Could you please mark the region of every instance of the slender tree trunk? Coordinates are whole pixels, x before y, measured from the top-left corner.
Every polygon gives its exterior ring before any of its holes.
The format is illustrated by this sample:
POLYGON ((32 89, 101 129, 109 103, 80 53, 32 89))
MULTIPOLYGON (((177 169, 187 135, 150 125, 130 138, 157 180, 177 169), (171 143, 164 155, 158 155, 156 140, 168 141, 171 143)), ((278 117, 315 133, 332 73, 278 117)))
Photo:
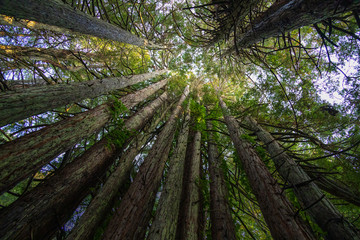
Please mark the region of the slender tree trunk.
POLYGON ((329 176, 328 177, 326 173, 324 173, 317 171, 315 166, 311 166, 305 165, 306 166, 302 166, 303 170, 308 174, 310 178, 314 180, 316 184, 320 189, 329 193, 334 196, 353 204, 357 206, 360 206, 360 196, 359 192, 350 188, 344 183, 329 176))
POLYGON ((338 239, 360 239, 359 233, 352 224, 349 223, 338 211, 306 173, 294 160, 287 155, 285 151, 271 135, 260 126, 259 126, 255 120, 250 117, 247 117, 247 121, 260 140, 266 145, 267 149, 271 156, 277 170, 285 181, 290 183, 289 184, 293 187, 295 194, 305 210, 306 210, 315 221, 327 234, 329 239, 337 240, 338 239))
POLYGON ((239 126, 235 118, 230 115, 226 106, 221 97, 219 97, 220 106, 221 106, 225 120, 227 126, 236 151, 241 161, 254 194, 256 197, 262 213, 274 239, 315 239, 312 233, 298 215, 296 215, 291 204, 284 195, 283 192, 264 164, 258 156, 255 151, 249 143, 241 139, 241 134, 239 130, 239 126))
MULTIPOLYGON (((263 17, 251 25, 246 32, 237 36, 237 46, 242 48, 250 46, 264 39, 281 35, 282 34, 299 28, 304 26, 308 26, 322 21, 328 18, 337 16, 337 15, 357 9, 360 5, 360 1, 350 0, 342 0, 336 1, 320 0, 316 1, 310 0, 292 0, 286 2, 283 6, 278 7, 276 11, 270 9, 269 13, 265 12, 263 17)), ((235 50, 234 46, 231 51, 235 50)))
POLYGON ((219 154, 218 149, 216 145, 216 141, 211 130, 213 129, 211 122, 207 121, 207 126, 209 138, 208 143, 208 160, 209 164, 210 184, 210 207, 211 229, 212 240, 221 240, 225 239, 230 240, 236 240, 236 235, 234 221, 231 214, 231 210, 228 201, 228 191, 221 166, 221 161, 219 158, 219 154))
POLYGON ((123 88, 155 77, 168 71, 166 69, 154 72, 124 77, 108 78, 97 80, 81 82, 75 82, 68 84, 62 84, 46 86, 41 86, 28 89, 19 90, 12 92, 7 92, 3 94, 0 94, 0 112, 2 113, 0 116, 0 126, 6 125, 33 115, 39 114, 57 107, 59 107, 88 98, 96 97, 114 90, 123 88))
MULTIPOLYGON (((82 155, 67 165, 56 174, 37 187, 20 198, 8 207, 0 211, 0 238, 12 240, 37 239, 47 239, 59 228, 64 224, 85 196, 90 193, 90 187, 97 183, 100 178, 105 172, 110 164, 114 161, 122 149, 109 144, 108 139, 104 138, 96 143, 82 155)), ((135 127, 132 130, 138 130, 143 127, 146 122, 151 119, 155 112, 164 102, 165 96, 159 98, 143 109, 132 118, 128 119, 125 123, 125 128, 131 130, 129 126, 135 127)))
POLYGON ((131 169, 133 169, 133 161, 143 146, 151 135, 153 130, 165 116, 168 109, 166 109, 159 118, 152 122, 147 132, 140 136, 136 137, 136 142, 132 143, 126 152, 122 154, 116 169, 110 176, 99 192, 91 202, 75 227, 66 239, 69 240, 84 240, 93 239, 96 230, 106 216, 110 211, 119 190, 126 182, 129 176, 131 169))
MULTIPOLYGON (((199 236, 202 235, 201 230, 202 230, 199 224, 200 222, 200 193, 199 189, 200 171, 200 167, 201 159, 200 155, 201 139, 201 132, 190 129, 188 146, 186 154, 186 160, 184 171, 185 171, 182 194, 183 195, 182 200, 179 216, 179 224, 176 239, 187 240, 193 240, 200 239, 199 236)), ((190 123, 194 123, 193 119, 190 123)))
POLYGON ((116 26, 72 8, 71 6, 56 0, 19 0, 15 1, 11 0, 0 0, 0 13, 18 18, 31 20, 42 23, 56 26, 62 28, 68 29, 72 31, 84 34, 117 41, 134 45, 141 47, 160 47, 157 45, 153 44, 146 40, 138 37, 116 26))
POLYGON ((161 196, 157 208, 154 220, 151 225, 147 239, 152 240, 171 240, 175 239, 180 203, 184 169, 185 157, 188 136, 190 115, 189 110, 189 105, 188 105, 186 118, 183 124, 182 130, 180 133, 175 151, 173 157, 171 157, 169 170, 167 176, 165 185, 161 193, 161 196))
POLYGON ((140 168, 135 178, 128 191, 123 198, 118 209, 109 224, 104 234, 104 240, 109 239, 113 240, 118 239, 143 239, 150 219, 154 201, 160 184, 163 171, 175 132, 176 124, 176 120, 182 109, 181 105, 189 93, 189 87, 186 88, 179 102, 168 121, 156 140, 152 148, 140 168))
MULTIPOLYGON (((10 189, 22 180, 28 177, 39 170, 42 166, 50 161, 60 154, 68 149, 82 139, 91 135, 99 130, 111 119, 112 115, 108 104, 103 104, 93 109, 70 118, 66 119, 37 131, 6 143, 0 146, 0 191, 1 193, 10 189)), ((163 80, 142 90, 126 96, 122 97, 125 106, 129 108, 144 100, 166 84, 167 80, 163 80)))

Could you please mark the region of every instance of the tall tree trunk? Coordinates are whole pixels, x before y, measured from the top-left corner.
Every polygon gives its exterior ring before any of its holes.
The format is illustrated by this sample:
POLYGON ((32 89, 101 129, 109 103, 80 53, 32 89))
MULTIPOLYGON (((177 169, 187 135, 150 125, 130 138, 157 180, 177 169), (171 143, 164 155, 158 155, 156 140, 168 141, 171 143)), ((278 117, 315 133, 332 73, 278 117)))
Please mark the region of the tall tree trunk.
POLYGON ((110 222, 104 234, 104 240, 109 239, 113 240, 118 239, 143 239, 150 219, 154 201, 160 184, 162 175, 164 168, 175 132, 176 124, 176 120, 182 109, 181 105, 189 93, 189 87, 186 88, 170 118, 161 132, 149 153, 145 159, 128 191, 123 198, 119 207, 110 222))
POLYGON ((284 195, 280 187, 270 173, 255 151, 249 143, 241 139, 241 135, 239 126, 235 118, 230 115, 226 106, 221 97, 219 97, 220 106, 221 106, 227 127, 237 153, 241 161, 253 192, 256 197, 265 220, 274 239, 315 239, 312 233, 298 215, 296 215, 291 204, 284 195))
POLYGON ((0 0, 0 13, 18 18, 31 20, 42 23, 52 25, 79 33, 98 37, 117 41, 134 45, 141 47, 161 47, 152 43, 151 43, 145 39, 142 39, 116 26, 104 21, 91 16, 75 9, 68 5, 56 0, 34 0, 30 1, 26 0, 19 0, 15 1, 9 0, 0 0))
POLYGON ((230 208, 228 201, 228 191, 221 166, 221 161, 219 158, 219 154, 218 149, 216 145, 216 141, 211 130, 213 129, 210 121, 208 121, 207 126, 209 139, 208 140, 208 160, 209 164, 210 184, 210 207, 211 229, 212 240, 221 240, 225 239, 230 240, 236 240, 236 236, 235 227, 230 208))
POLYGON ((316 184, 320 189, 329 193, 334 196, 360 207, 360 195, 358 192, 354 191, 351 189, 345 184, 330 177, 326 176, 326 174, 322 173, 317 173, 317 172, 307 168, 304 168, 305 172, 314 180, 316 184))
MULTIPOLYGON (((1 193, 12 188, 20 181, 28 177, 39 170, 43 165, 49 162, 61 153, 65 151, 82 139, 91 135, 99 130, 111 119, 112 115, 108 104, 103 104, 93 109, 70 118, 66 119, 37 131, 6 143, 0 146, 0 191, 1 193)), ((131 107, 144 100, 166 84, 167 80, 164 80, 132 94, 125 96, 121 99, 126 107, 131 107)))
POLYGON ((166 180, 165 185, 161 193, 161 196, 157 208, 154 220, 151 225, 147 239, 152 240, 171 240, 175 239, 180 203, 184 169, 185 157, 187 142, 188 138, 190 114, 188 104, 187 114, 180 133, 174 154, 170 161, 170 165, 166 180))
POLYGON ((165 116, 168 109, 166 109, 161 115, 161 116, 151 123, 151 125, 143 135, 136 137, 136 141, 132 143, 126 152, 122 154, 116 169, 110 176, 99 192, 91 202, 77 224, 66 239, 69 240, 84 240, 93 239, 96 230, 106 216, 110 211, 115 199, 118 194, 119 190, 126 182, 133 167, 133 161, 136 156, 152 134, 153 130, 165 116))
MULTIPOLYGON (((280 35, 287 32, 297 29, 303 26, 311 25, 322 21, 328 18, 337 16, 345 12, 348 12, 356 9, 360 7, 360 1, 349 0, 330 1, 326 0, 315 1, 311 0, 292 0, 290 1, 285 1, 285 4, 274 11, 269 8, 269 13, 265 12, 263 16, 256 22, 250 25, 246 32, 237 36, 237 46, 242 48, 250 46, 264 39, 280 35)), ((231 50, 235 50, 235 46, 231 50)))
POLYGON ((271 134, 264 130, 255 120, 248 116, 245 120, 250 124, 251 128, 256 134, 259 139, 266 145, 267 149, 270 154, 278 172, 280 173, 281 177, 293 187, 294 192, 298 199, 301 203, 303 208, 306 210, 323 231, 327 232, 328 238, 333 240, 340 239, 360 239, 359 233, 352 224, 349 223, 338 211, 306 173, 293 159, 289 157, 285 151, 271 135, 271 134))
POLYGON ((62 84, 46 86, 42 86, 0 94, 0 112, 2 113, 0 116, 0 127, 7 124, 20 120, 33 115, 39 114, 57 107, 59 107, 88 98, 93 98, 110 92, 119 89, 150 79, 167 72, 167 69, 138 75, 122 77, 114 77, 96 80, 81 82, 75 82, 68 84, 62 84))
MULTIPOLYGON (((85 196, 90 193, 90 187, 97 183, 99 178, 104 174, 110 164, 116 159, 122 149, 111 144, 104 138, 96 143, 82 155, 67 165, 56 174, 37 187, 20 198, 8 207, 0 211, 0 238, 12 240, 37 239, 47 239, 60 227, 64 224, 85 196)), ((131 130, 139 130, 154 114, 156 109, 160 107, 165 101, 164 95, 154 101, 125 122, 125 128, 131 130), (129 128, 131 125, 133 129, 129 128)))
MULTIPOLYGON (((202 235, 200 223, 200 191, 199 187, 200 173, 201 155, 200 157, 201 149, 201 132, 190 129, 188 146, 186 154, 186 160, 184 171, 185 171, 184 175, 182 195, 183 195, 182 200, 179 216, 179 224, 176 239, 187 240, 192 240, 201 239, 198 237, 202 235)), ((193 119, 190 123, 194 123, 193 119)))

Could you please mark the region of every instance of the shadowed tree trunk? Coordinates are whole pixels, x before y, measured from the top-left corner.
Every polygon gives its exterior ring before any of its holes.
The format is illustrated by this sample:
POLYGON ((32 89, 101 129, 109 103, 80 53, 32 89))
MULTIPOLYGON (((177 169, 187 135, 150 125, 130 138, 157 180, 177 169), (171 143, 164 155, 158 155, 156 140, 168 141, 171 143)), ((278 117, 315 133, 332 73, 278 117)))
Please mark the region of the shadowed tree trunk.
MULTIPOLYGON (((119 155, 121 148, 110 144, 106 137, 96 143, 82 155, 67 165, 53 176, 37 187, 20 198, 8 207, 0 211, 1 218, 0 223, 0 238, 12 240, 37 239, 47 239, 59 228, 64 224, 85 196, 90 193, 90 187, 97 183, 108 167, 119 155)), ((166 98, 164 94, 125 122, 125 129, 134 130, 140 130, 148 120, 151 119, 157 109, 164 103, 166 98)))
MULTIPOLYGON (((300 28, 300 27, 314 24, 326 19, 340 15, 340 14, 354 10, 360 7, 360 2, 352 0, 327 1, 327 0, 316 1, 310 0, 292 0, 290 1, 284 1, 284 3, 281 7, 277 7, 275 11, 270 8, 269 13, 264 12, 263 16, 256 22, 252 23, 244 33, 238 35, 236 39, 237 45, 240 48, 248 47, 264 39, 281 35, 281 34, 300 28)), ((236 50, 234 46, 231 50, 232 51, 236 50)))
POLYGON ((69 240, 84 240, 93 239, 96 229, 99 227, 103 220, 110 211, 115 199, 118 195, 120 189, 126 182, 133 167, 133 161, 143 146, 151 135, 153 130, 165 116, 168 109, 166 109, 161 116, 151 123, 151 125, 143 135, 136 137, 136 141, 132 143, 126 152, 122 154, 116 169, 107 180, 105 184, 89 205, 77 224, 66 239, 69 240))
POLYGON ((145 159, 128 191, 123 198, 119 206, 109 224, 104 234, 104 239, 114 240, 119 239, 143 239, 150 219, 154 201, 159 187, 166 160, 168 159, 168 155, 175 132, 176 124, 176 120, 182 109, 181 105, 189 93, 189 87, 186 88, 174 111, 161 132, 158 136, 151 150, 145 159))
POLYGON ((236 240, 236 235, 234 221, 231 214, 230 207, 228 201, 228 190, 225 181, 223 171, 221 167, 221 159, 219 159, 219 154, 218 149, 216 145, 216 141, 211 130, 213 129, 212 125, 210 121, 208 121, 207 126, 209 138, 208 143, 208 160, 209 164, 210 184, 210 207, 211 229, 212 240, 221 240, 225 239, 232 240, 236 240))
POLYGON ((0 13, 8 16, 12 16, 18 18, 30 20, 67 29, 79 33, 122 42, 143 47, 160 47, 160 46, 153 44, 146 40, 138 37, 116 26, 102 20, 96 18, 72 8, 71 6, 56 0, 34 0, 30 1, 26 0, 19 0, 15 1, 9 0, 0 0, 0 13))
MULTIPOLYGON (((186 240, 189 239, 193 240, 200 239, 202 229, 200 225, 200 193, 199 189, 200 171, 201 158, 200 154, 201 140, 201 133, 193 129, 190 129, 188 146, 186 154, 186 161, 184 169, 184 177, 182 195, 183 195, 180 209, 179 218, 179 225, 177 231, 177 235, 176 239, 186 240)), ((193 118, 190 122, 194 124, 193 118)))
POLYGON ((329 239, 337 240, 338 239, 360 239, 357 231, 354 226, 347 221, 338 211, 332 203, 328 199, 300 166, 291 158, 287 155, 285 151, 272 136, 272 135, 263 129, 255 120, 248 116, 246 119, 252 129, 260 140, 266 145, 267 149, 270 154, 278 172, 285 181, 289 183, 298 199, 301 202, 302 206, 322 229, 327 233, 329 239))
POLYGON ((56 85, 42 86, 10 92, 10 91, 0 95, 0 112, 2 113, 0 116, 0 126, 6 125, 33 115, 39 114, 57 107, 59 107, 88 98, 93 98, 110 92, 119 89, 150 79, 167 72, 167 70, 161 70, 143 74, 123 77, 115 77, 89 81, 79 82, 74 82, 67 84, 60 84, 56 85))
POLYGON ((178 138, 176 149, 173 156, 170 160, 170 166, 168 171, 165 185, 161 193, 161 196, 157 208, 154 220, 151 225, 147 239, 152 240, 170 240, 175 239, 179 211, 183 178, 185 158, 186 149, 189 129, 190 111, 188 104, 187 113, 182 129, 178 138))
POLYGON ((347 186, 343 183, 331 178, 331 177, 326 176, 326 174, 320 172, 320 173, 317 172, 307 168, 304 168, 305 172, 314 180, 316 184, 320 189, 329 193, 334 196, 353 204, 357 206, 360 206, 360 194, 355 191, 354 191, 347 186))
POLYGON ((235 118, 230 115, 226 106, 221 97, 219 97, 220 106, 221 106, 226 124, 228 128, 231 139, 232 140, 238 156, 241 161, 253 192, 256 197, 265 220, 274 239, 315 239, 311 231, 298 215, 296 215, 291 204, 284 195, 280 187, 270 173, 255 151, 249 143, 241 139, 241 135, 239 126, 235 118))
MULTIPOLYGON (((112 104, 103 104, 93 109, 64 120, 46 127, 42 129, 1 145, 0 152, 0 193, 10 189, 19 182, 32 174, 37 172, 43 165, 49 162, 61 153, 65 151, 82 139, 91 135, 99 130, 111 119, 112 115, 110 109, 112 104)), ((164 80, 129 95, 125 96, 121 99, 124 105, 129 108, 144 100, 166 84, 168 80, 164 80)))

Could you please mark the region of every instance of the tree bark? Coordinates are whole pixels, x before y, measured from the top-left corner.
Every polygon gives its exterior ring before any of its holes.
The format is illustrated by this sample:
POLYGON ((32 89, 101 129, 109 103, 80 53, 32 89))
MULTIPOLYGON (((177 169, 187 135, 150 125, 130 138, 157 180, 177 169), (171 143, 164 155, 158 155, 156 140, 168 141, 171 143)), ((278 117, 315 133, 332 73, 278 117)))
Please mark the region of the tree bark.
MULTIPOLYGON (((35 173, 45 164, 49 162, 61 153, 65 151, 75 144, 83 138, 87 137, 101 129, 112 117, 109 104, 103 104, 93 109, 88 111, 46 127, 42 129, 1 145, 0 150, 0 191, 1 193, 14 187, 17 183, 35 173)), ((129 108, 144 100, 149 96, 166 84, 167 80, 164 80, 132 94, 127 95, 120 99, 124 101, 124 105, 129 108)), ((139 118, 139 115, 135 115, 134 118, 139 118)), ((137 123, 135 120, 131 123, 137 123)), ((128 127, 132 129, 133 125, 128 127)))
MULTIPOLYGON (((287 3, 280 7, 275 11, 269 8, 269 13, 265 12, 262 18, 258 20, 258 22, 251 24, 246 32, 237 36, 237 47, 242 48, 249 47, 258 42, 268 38, 278 36, 284 33, 297 29, 301 27, 315 24, 329 18, 334 17, 346 12, 359 8, 360 2, 352 0, 348 1, 349 0, 330 1, 326 0, 317 1, 311 0, 292 0, 285 2, 287 3)), ((234 51, 236 47, 232 47, 230 51, 234 51)))
POLYGON ((221 161, 219 158, 219 154, 215 139, 212 132, 212 124, 208 120, 207 125, 209 139, 208 140, 208 157, 210 180, 210 208, 211 230, 212 240, 221 240, 225 239, 230 240, 236 240, 236 236, 235 227, 230 208, 228 201, 228 190, 225 181, 223 171, 221 167, 221 161))
MULTIPOLYGON (((201 133, 190 128, 188 147, 187 147, 185 168, 184 169, 185 173, 183 183, 182 197, 182 201, 180 209, 179 222, 176 239, 185 240, 193 240, 200 239, 199 237, 202 233, 201 234, 200 219, 200 197, 199 186, 198 186, 200 178, 200 167, 201 159, 200 155, 201 139, 201 133)), ((193 119, 190 123, 194 123, 193 119)))
POLYGON ((110 176, 99 192, 91 202, 77 224, 66 239, 69 240, 84 240, 93 239, 96 230, 112 207, 119 190, 126 182, 130 172, 133 167, 133 161, 143 146, 151 135, 153 130, 165 116, 168 109, 166 109, 161 116, 151 123, 151 125, 145 133, 141 136, 136 137, 136 141, 132 143, 126 152, 122 154, 116 169, 110 176))
POLYGON ((163 171, 171 146, 175 131, 176 124, 176 120, 182 109, 181 105, 189 93, 189 87, 186 88, 176 108, 173 112, 170 118, 156 140, 152 148, 140 168, 135 178, 128 191, 123 198, 119 207, 110 222, 104 234, 104 240, 109 239, 113 240, 120 239, 143 239, 145 235, 148 224, 151 217, 151 213, 158 188, 160 184, 163 171))
POLYGON ((255 151, 249 143, 241 139, 241 135, 239 126, 235 118, 230 115, 226 106, 221 97, 219 97, 220 106, 221 106, 227 127, 237 153, 241 161, 253 192, 256 197, 265 220, 274 239, 315 239, 310 229, 305 224, 298 215, 296 215, 291 204, 283 194, 283 192, 255 151))
MULTIPOLYGON (((82 155, 67 165, 56 174, 37 187, 20 198, 8 207, 0 211, 0 238, 12 240, 37 239, 47 239, 60 227, 64 224, 85 196, 87 196, 90 192, 89 188, 98 182, 99 178, 104 174, 110 164, 114 161, 121 151, 122 148, 109 145, 108 139, 104 138, 96 143, 82 155)), ((125 128, 131 130, 138 130, 143 127, 146 122, 151 119, 157 109, 163 104, 166 99, 167 94, 165 92, 163 95, 136 114, 141 116, 141 122, 139 118, 130 118, 125 123, 125 128), (129 128, 129 126, 136 127, 133 129, 129 128), (135 121, 136 124, 130 123, 135 121)))
POLYGON ((151 225, 147 239, 152 240, 170 240, 175 239, 180 204, 184 170, 185 156, 188 138, 190 114, 188 105, 186 118, 183 124, 182 130, 179 135, 177 145, 173 157, 171 157, 169 170, 167 174, 165 185, 161 193, 161 195, 156 212, 154 220, 151 225))
POLYGON ((271 135, 260 126, 259 126, 255 120, 250 117, 245 118, 257 136, 266 146, 278 171, 283 179, 290 184, 293 189, 295 194, 305 210, 306 210, 323 231, 327 232, 328 238, 333 240, 340 239, 360 239, 359 234, 355 227, 344 218, 322 192, 301 167, 291 158, 287 155, 285 151, 271 135))
POLYGON ((47 86, 42 86, 10 92, 10 91, 0 95, 0 112, 2 113, 0 117, 0 127, 7 124, 20 120, 33 115, 39 114, 57 107, 59 107, 88 98, 93 98, 117 89, 120 89, 155 77, 168 71, 166 70, 152 72, 143 74, 124 77, 115 77, 89 81, 79 82, 75 82, 68 84, 62 84, 47 86))
POLYGON ((143 39, 142 39, 116 26, 91 16, 72 8, 71 6, 56 0, 34 0, 30 1, 26 0, 19 0, 15 1, 9 0, 0 0, 0 13, 8 16, 12 16, 18 18, 30 20, 67 29, 79 33, 126 43, 142 47, 161 47, 143 39))

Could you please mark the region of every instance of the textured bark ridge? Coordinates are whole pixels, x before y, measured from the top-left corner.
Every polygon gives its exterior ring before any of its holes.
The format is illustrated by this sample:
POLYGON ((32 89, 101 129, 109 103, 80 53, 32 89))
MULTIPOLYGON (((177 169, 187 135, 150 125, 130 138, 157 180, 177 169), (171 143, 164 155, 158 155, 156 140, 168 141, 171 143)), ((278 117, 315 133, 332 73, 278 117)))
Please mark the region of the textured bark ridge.
POLYGON ((154 221, 152 222, 147 239, 152 240, 166 240, 175 239, 176 231, 178 220, 178 216, 180 204, 181 196, 181 192, 183 180, 183 176, 188 134, 189 130, 189 122, 190 118, 189 109, 189 104, 187 110, 188 113, 183 124, 182 129, 179 136, 175 152, 173 156, 170 160, 170 167, 164 188, 161 193, 161 195, 156 212, 154 221))
MULTIPOLYGON (((8 207, 0 211, 1 218, 0 221, 0 238, 12 240, 39 239, 46 239, 52 235, 56 230, 64 224, 85 196, 90 193, 89 188, 97 183, 108 167, 116 158, 119 154, 120 149, 113 146, 109 146, 107 139, 103 139, 95 144, 81 156, 76 159, 46 181, 16 201, 8 207)), ((154 115, 155 111, 164 103, 165 99, 164 92, 163 96, 153 102, 139 112, 141 119, 131 118, 125 122, 125 126, 136 126, 134 130, 139 130, 154 115), (129 123, 136 120, 134 125, 129 123)))
POLYGON ((0 127, 4 125, 18 121, 30 116, 42 113, 46 111, 88 98, 93 98, 110 92, 119 89, 150 79, 167 72, 167 70, 160 70, 154 72, 124 77, 119 77, 105 78, 100 80, 96 80, 81 82, 75 82, 68 84, 62 84, 46 86, 42 86, 0 94, 0 112, 2 113, 0 116, 0 127))
POLYGON ((259 204, 262 213, 274 239, 305 239, 315 239, 312 233, 308 227, 294 211, 292 205, 284 195, 280 187, 270 173, 255 151, 249 143, 241 139, 240 129, 235 118, 231 116, 223 100, 219 97, 220 106, 221 106, 227 127, 237 153, 242 163, 250 184, 259 204))
POLYGON ((359 233, 352 224, 349 223, 338 211, 335 207, 321 191, 306 173, 293 159, 289 157, 285 151, 272 136, 272 135, 259 126, 255 120, 250 117, 247 117, 247 121, 257 136, 266 146, 275 164, 277 170, 285 181, 289 183, 293 188, 295 194, 302 205, 319 226, 327 233, 329 239, 337 240, 338 239, 360 239, 359 233))
POLYGON ((116 26, 72 8, 68 5, 56 0, 34 0, 30 1, 26 0, 19 0, 15 1, 11 0, 0 0, 0 13, 6 15, 18 18, 36 21, 42 23, 68 29, 74 32, 117 41, 134 45, 141 47, 161 47, 138 37, 116 26))
MULTIPOLYGON (((198 184, 200 179, 200 170, 201 158, 200 154, 201 142, 201 134, 200 132, 190 128, 189 137, 184 170, 184 174, 182 196, 182 202, 180 207, 179 220, 179 225, 177 231, 177 235, 175 239, 185 240, 190 239, 194 240, 199 239, 201 228, 199 223, 201 219, 200 218, 200 195, 199 188, 198 184)), ((190 123, 194 123, 193 118, 190 123)))
MULTIPOLYGON (((269 13, 265 12, 263 17, 249 27, 248 31, 237 36, 237 45, 239 48, 248 47, 264 39, 271 37, 278 36, 284 33, 306 26, 314 24, 331 17, 334 17, 340 14, 357 9, 360 5, 360 1, 354 0, 345 0, 333 1, 323 0, 319 1, 309 0, 291 0, 274 11, 270 8, 269 13)), ((230 50, 234 52, 235 47, 230 50)))
POLYGON ((182 110, 181 105, 189 93, 189 87, 186 88, 178 104, 157 139, 141 167, 129 189, 123 198, 119 207, 110 222, 104 234, 104 239, 114 240, 119 239, 143 239, 151 216, 151 212, 155 198, 155 196, 160 184, 163 171, 170 149, 172 140, 174 136, 176 125, 176 120, 182 110))
POLYGON ((221 159, 218 158, 219 154, 212 131, 212 124, 208 120, 207 127, 209 136, 208 143, 208 160, 209 164, 210 184, 210 207, 211 229, 212 240, 220 240, 224 239, 231 240, 236 240, 236 234, 235 229, 234 222, 232 218, 230 207, 228 201, 228 190, 226 186, 222 168, 221 167, 221 159))
MULTIPOLYGON (((0 193, 10 189, 19 182, 37 171, 44 165, 61 153, 65 151, 82 139, 96 132, 108 122, 111 118, 111 114, 108 104, 103 104, 93 109, 75 116, 46 127, 40 130, 24 136, 2 145, 0 149, 0 193)), ((129 108, 144 100, 166 84, 165 80, 119 99, 124 101, 124 105, 129 108)), ((129 121, 129 124, 135 124, 136 121, 129 121)), ((142 118, 138 115, 135 115, 134 118, 142 118)), ((129 125, 130 130, 135 127, 129 125)))

